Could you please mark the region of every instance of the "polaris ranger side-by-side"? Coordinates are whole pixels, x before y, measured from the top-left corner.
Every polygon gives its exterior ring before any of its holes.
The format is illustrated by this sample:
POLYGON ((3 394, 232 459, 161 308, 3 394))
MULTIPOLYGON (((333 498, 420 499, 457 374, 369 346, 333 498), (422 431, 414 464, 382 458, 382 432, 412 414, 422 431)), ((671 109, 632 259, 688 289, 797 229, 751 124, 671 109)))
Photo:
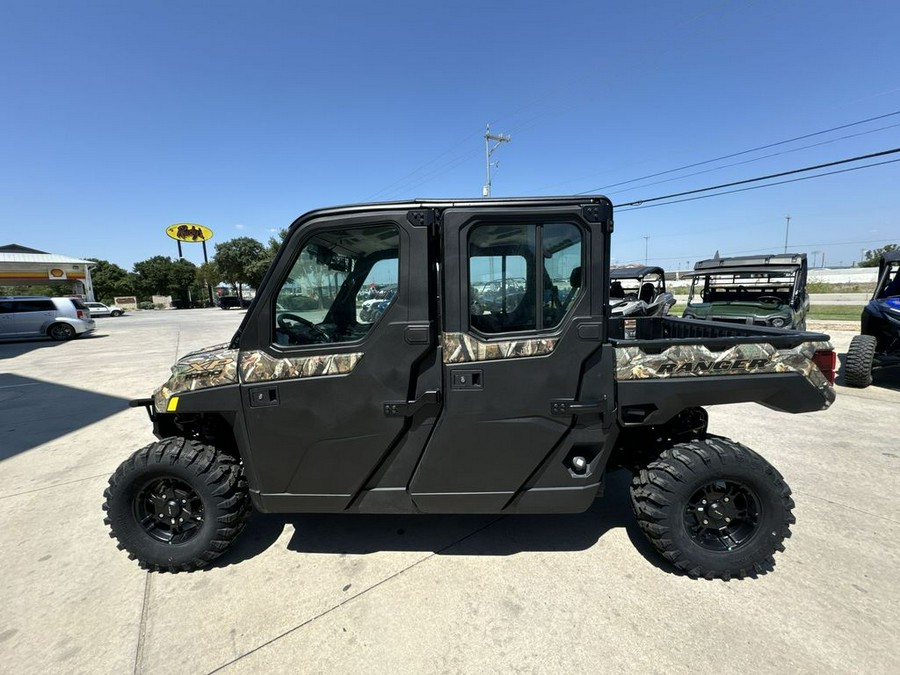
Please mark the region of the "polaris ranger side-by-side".
POLYGON ((104 506, 112 535, 147 570, 174 571, 202 568, 226 550, 243 528, 251 507, 263 512, 456 513, 574 513, 586 510, 602 490, 606 470, 623 466, 633 470, 632 504, 641 527, 655 547, 678 568, 693 576, 728 578, 767 571, 793 524, 791 492, 778 472, 750 448, 707 432, 705 405, 750 401, 790 413, 823 410, 833 402, 834 353, 825 335, 661 316, 627 319, 610 316, 610 238, 613 228, 612 204, 602 196, 371 204, 313 211, 295 221, 232 341, 184 356, 152 397, 131 402, 148 410, 158 441, 136 452, 111 476, 104 506), (366 290, 377 286, 396 288, 387 307, 375 318, 360 316, 366 290))

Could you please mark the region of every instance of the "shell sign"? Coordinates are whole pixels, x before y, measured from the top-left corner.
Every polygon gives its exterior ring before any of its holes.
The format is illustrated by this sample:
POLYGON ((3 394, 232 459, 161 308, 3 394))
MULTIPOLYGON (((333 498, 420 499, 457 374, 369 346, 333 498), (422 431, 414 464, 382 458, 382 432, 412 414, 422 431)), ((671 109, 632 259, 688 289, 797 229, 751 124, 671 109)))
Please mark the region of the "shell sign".
POLYGON ((201 242, 209 240, 213 237, 213 233, 211 229, 201 225, 190 223, 176 223, 166 228, 166 234, 170 237, 177 240, 185 242, 201 242))

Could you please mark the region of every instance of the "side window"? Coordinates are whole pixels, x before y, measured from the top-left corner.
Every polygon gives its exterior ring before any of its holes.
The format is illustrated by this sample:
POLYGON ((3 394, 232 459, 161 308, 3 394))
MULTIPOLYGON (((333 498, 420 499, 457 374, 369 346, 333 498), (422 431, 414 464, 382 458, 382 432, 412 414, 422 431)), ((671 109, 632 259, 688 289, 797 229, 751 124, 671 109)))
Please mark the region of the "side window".
POLYGON ((558 326, 580 292, 582 285, 582 238, 580 230, 572 224, 549 224, 542 227, 542 243, 544 263, 543 316, 545 328, 558 326))
POLYGON ((483 225, 474 227, 469 235, 468 255, 470 326, 477 331, 489 334, 550 329, 559 325, 581 290, 582 232, 574 225, 565 223, 522 225, 483 225))
POLYGON ((276 297, 274 335, 276 344, 287 346, 354 341, 363 338, 394 300, 398 285, 399 233, 395 225, 376 226, 330 231, 317 234, 305 243, 276 297), (378 300, 377 306, 364 304, 370 300, 378 300))
POLYGON ((357 296, 357 312, 356 319, 359 324, 374 324, 392 303, 396 295, 398 280, 398 260, 395 256, 377 261, 370 269, 357 296))
POLYGON ((16 303, 13 311, 20 312, 31 312, 54 311, 56 308, 51 300, 27 300, 16 303))

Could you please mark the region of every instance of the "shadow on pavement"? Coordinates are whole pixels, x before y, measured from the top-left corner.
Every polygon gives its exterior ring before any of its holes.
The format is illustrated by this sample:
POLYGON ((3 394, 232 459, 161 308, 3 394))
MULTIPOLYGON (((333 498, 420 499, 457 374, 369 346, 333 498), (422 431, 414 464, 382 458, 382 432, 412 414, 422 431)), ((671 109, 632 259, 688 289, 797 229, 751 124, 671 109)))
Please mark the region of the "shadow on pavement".
POLYGON ((233 548, 212 564, 214 568, 238 563, 263 553, 278 539, 286 525, 291 525, 295 531, 287 546, 289 551, 312 554, 369 554, 381 551, 429 551, 441 555, 481 555, 504 556, 526 551, 555 552, 586 550, 595 545, 606 532, 615 528, 625 528, 630 539, 641 554, 655 566, 669 573, 678 573, 655 550, 640 531, 630 508, 629 490, 630 474, 624 470, 609 473, 605 495, 596 501, 587 512, 579 514, 540 515, 382 515, 346 514, 268 515, 254 513, 246 529, 233 548))
POLYGON ((0 341, 0 360, 17 357, 28 353, 37 349, 46 349, 63 346, 72 342, 76 342, 106 338, 107 334, 99 334, 93 333, 74 338, 69 341, 56 341, 49 338, 34 338, 18 340, 4 341, 0 341))
POLYGON ((0 461, 4 460, 79 429, 126 409, 128 405, 128 400, 13 374, 0 374, 0 461))

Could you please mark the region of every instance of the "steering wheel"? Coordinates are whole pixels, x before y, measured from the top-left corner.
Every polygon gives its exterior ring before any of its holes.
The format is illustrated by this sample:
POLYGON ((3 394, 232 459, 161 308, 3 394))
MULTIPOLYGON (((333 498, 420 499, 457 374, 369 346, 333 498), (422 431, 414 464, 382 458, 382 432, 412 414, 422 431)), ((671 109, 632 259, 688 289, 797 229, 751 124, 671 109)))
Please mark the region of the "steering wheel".
POLYGON ((325 331, 309 320, 303 317, 290 313, 282 313, 277 318, 278 326, 287 334, 303 340, 301 344, 326 342, 330 342, 331 338, 325 331), (302 330, 298 330, 301 326, 302 330))
POLYGON ((757 298, 758 302, 767 303, 784 304, 783 303, 782 299, 776 296, 762 295, 757 298))

